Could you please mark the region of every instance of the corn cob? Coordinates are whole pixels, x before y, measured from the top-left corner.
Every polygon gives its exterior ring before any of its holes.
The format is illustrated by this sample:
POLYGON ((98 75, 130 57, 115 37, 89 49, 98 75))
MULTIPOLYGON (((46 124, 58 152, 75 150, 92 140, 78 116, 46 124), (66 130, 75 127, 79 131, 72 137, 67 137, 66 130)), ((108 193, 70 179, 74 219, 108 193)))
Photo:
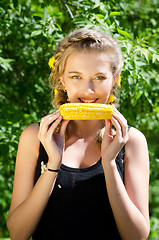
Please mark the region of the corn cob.
POLYGON ((113 107, 110 105, 105 104, 89 103, 68 103, 61 105, 59 108, 60 113, 63 117, 63 119, 68 120, 98 120, 107 119, 111 119, 113 112, 113 107))

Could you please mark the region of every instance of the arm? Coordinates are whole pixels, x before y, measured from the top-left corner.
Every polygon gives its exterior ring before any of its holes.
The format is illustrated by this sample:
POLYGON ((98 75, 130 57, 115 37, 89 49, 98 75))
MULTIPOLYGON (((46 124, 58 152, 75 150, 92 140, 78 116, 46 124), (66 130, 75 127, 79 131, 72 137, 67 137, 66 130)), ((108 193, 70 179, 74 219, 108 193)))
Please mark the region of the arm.
MULTIPOLYGON (((48 171, 41 175, 38 180, 34 187, 34 177, 38 154, 39 152, 39 140, 42 141, 47 150, 48 156, 54 152, 54 159, 49 158, 48 164, 50 168, 55 169, 59 168, 61 161, 62 156, 60 151, 62 146, 58 147, 56 143, 52 137, 54 131, 57 125, 58 125, 62 118, 58 115, 58 117, 53 116, 45 117, 42 122, 40 131, 38 124, 31 125, 24 130, 20 138, 17 155, 16 162, 14 183, 12 199, 11 205, 8 217, 7 222, 8 229, 12 240, 16 239, 25 240, 29 239, 36 227, 48 201, 53 188, 57 173, 50 172, 48 171), (55 123, 48 129, 49 124, 55 119, 55 123)), ((62 128, 63 134, 66 125, 62 128)))
POLYGON ((148 237, 149 231, 149 223, 148 200, 149 170, 149 161, 147 145, 145 138, 137 129, 131 128, 129 132, 127 131, 126 122, 123 117, 120 113, 116 112, 112 121, 116 127, 117 133, 115 137, 110 136, 110 125, 107 120, 107 125, 106 129, 104 142, 106 146, 105 150, 103 152, 103 166, 104 170, 108 194, 110 202, 117 226, 121 236, 125 240, 144 240, 148 237), (122 181, 117 170, 115 162, 115 158, 117 154, 121 148, 126 142, 125 163, 125 187, 122 181), (108 158, 109 155, 112 158, 108 158), (111 151, 111 154, 108 152, 111 151))

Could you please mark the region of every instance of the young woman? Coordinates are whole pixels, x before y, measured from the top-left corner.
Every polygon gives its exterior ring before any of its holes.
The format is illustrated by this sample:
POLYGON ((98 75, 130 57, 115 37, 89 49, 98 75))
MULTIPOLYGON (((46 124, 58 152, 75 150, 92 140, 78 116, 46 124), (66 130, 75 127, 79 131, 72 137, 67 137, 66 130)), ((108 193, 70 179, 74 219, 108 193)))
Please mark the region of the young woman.
MULTIPOLYGON (((149 234, 148 190, 149 180, 149 160, 146 140, 142 133, 133 127, 128 127, 126 120, 120 112, 114 107, 113 115, 111 120, 63 120, 58 110, 54 113, 42 118, 40 124, 36 123, 27 127, 21 135, 17 154, 12 200, 7 222, 10 235, 12 240, 26 240, 32 236, 34 240, 47 239, 108 239, 145 240, 149 234), (47 169, 41 174, 41 162, 47 165, 47 169), (113 125, 115 130, 111 131, 113 125)), ((116 90, 119 85, 119 77, 123 64, 120 47, 113 38, 95 30, 79 29, 69 34, 58 46, 55 56, 54 66, 50 78, 53 89, 57 88, 58 92, 55 96, 54 102, 58 108, 62 104, 67 102, 76 103, 89 103, 112 104, 116 90)))

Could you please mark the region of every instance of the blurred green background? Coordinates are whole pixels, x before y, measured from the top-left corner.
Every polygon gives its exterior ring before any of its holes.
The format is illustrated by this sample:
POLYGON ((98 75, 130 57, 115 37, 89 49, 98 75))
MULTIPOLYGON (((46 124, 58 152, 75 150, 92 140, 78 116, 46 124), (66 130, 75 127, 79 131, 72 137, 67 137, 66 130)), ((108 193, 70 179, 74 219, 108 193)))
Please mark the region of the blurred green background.
POLYGON ((147 139, 148 143, 150 158, 150 205, 151 231, 148 239, 155 240, 159 240, 159 149, 158 145, 159 139, 159 77, 158 73, 159 69, 159 52, 158 48, 159 36, 159 0, 112 0, 108 1, 100 0, 76 0, 72 1, 68 0, 47 0, 43 1, 29 0, 1 0, 0 7, 0 235, 0 239, 10 237, 6 227, 6 220, 11 198, 14 175, 14 167, 18 142, 21 133, 26 126, 30 124, 38 121, 53 110, 51 104, 51 90, 48 81, 50 70, 48 66, 48 59, 54 55, 55 48, 58 42, 69 32, 80 27, 95 28, 112 34, 119 42, 123 52, 124 60, 124 66, 121 77, 122 79, 120 94, 119 109, 127 119, 129 124, 137 128, 144 133, 147 139))

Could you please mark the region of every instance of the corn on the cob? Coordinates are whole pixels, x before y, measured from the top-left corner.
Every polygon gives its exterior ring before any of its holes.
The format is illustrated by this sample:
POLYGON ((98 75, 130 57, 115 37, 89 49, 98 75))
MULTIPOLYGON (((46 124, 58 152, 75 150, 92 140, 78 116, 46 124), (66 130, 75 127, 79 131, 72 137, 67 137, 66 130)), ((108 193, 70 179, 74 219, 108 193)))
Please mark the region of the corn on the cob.
POLYGON ((92 103, 68 103, 61 105, 59 108, 60 113, 63 117, 63 119, 68 120, 98 120, 107 119, 111 119, 113 112, 113 108, 111 105, 92 103))

